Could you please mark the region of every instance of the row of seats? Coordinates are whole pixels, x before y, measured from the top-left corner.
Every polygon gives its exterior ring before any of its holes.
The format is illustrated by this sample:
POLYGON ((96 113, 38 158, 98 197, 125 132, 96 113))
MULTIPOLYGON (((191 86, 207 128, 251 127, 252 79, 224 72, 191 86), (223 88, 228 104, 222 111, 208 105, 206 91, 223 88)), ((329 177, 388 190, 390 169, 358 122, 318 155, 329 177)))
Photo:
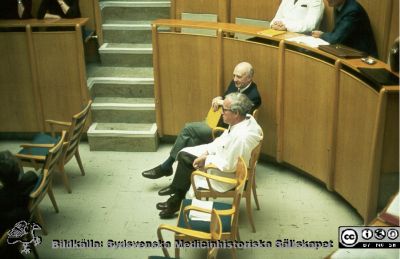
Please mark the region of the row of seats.
POLYGON ((79 153, 79 145, 81 137, 85 129, 86 122, 88 117, 92 101, 90 100, 84 109, 73 116, 71 121, 67 122, 51 120, 46 120, 50 125, 51 131, 51 135, 42 133, 35 136, 31 144, 21 144, 22 149, 16 155, 20 160, 23 167, 31 167, 39 171, 39 179, 34 189, 30 194, 30 198, 28 207, 31 214, 31 220, 38 222, 42 228, 43 234, 47 235, 47 230, 40 212, 39 205, 45 196, 48 195, 56 212, 60 212, 52 189, 52 181, 55 171, 59 171, 62 177, 65 187, 70 194, 71 189, 67 175, 65 171, 65 165, 74 157, 75 157, 83 176, 85 173, 79 153), (56 136, 56 126, 63 128, 60 135, 56 136))

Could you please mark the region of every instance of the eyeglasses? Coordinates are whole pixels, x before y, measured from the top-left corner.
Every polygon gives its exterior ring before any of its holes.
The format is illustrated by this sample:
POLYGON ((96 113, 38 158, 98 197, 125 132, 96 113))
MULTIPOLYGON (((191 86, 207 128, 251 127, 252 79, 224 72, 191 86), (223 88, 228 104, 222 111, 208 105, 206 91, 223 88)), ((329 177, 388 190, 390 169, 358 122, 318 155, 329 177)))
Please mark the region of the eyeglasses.
POLYGON ((229 111, 233 111, 229 108, 226 108, 222 106, 222 111, 224 112, 229 111))

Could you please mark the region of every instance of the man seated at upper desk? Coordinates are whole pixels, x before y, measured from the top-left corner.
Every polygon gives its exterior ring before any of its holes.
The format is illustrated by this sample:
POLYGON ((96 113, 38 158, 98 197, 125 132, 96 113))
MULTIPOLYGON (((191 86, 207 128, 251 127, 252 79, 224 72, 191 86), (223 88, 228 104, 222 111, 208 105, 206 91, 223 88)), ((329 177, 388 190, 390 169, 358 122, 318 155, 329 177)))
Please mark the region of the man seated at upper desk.
MULTIPOLYGON (((212 130, 204 120, 200 122, 195 122, 187 123, 178 136, 172 148, 168 159, 158 166, 142 173, 143 177, 153 179, 157 179, 164 176, 168 176, 173 173, 172 166, 176 159, 178 152, 186 147, 195 146, 212 142, 212 130)), ((221 107, 225 96, 233 92, 240 92, 248 96, 254 105, 253 109, 258 108, 261 104, 261 97, 257 89, 257 85, 252 81, 254 72, 252 65, 247 62, 242 62, 235 66, 233 74, 233 79, 229 85, 228 88, 222 97, 221 96, 215 97, 212 101, 212 105, 216 111, 220 105, 221 107)), ((159 195, 165 195, 164 190, 160 190, 159 195)), ((221 125, 222 120, 220 119, 219 125, 221 125)))
POLYGON ((81 15, 79 7, 79 0, 42 0, 42 1, 39 7, 37 17, 38 19, 49 18, 77 18, 81 17, 81 15))
POLYGON ((277 30, 294 32, 303 33, 309 33, 314 30, 318 27, 322 19, 324 9, 324 5, 323 0, 282 0, 277 12, 270 24, 270 28, 277 30))
POLYGON ((329 6, 334 7, 335 26, 332 32, 312 31, 312 37, 320 38, 332 44, 340 43, 355 49, 365 52, 374 57, 378 57, 377 48, 371 26, 367 13, 359 3, 355 0, 328 0, 329 6))

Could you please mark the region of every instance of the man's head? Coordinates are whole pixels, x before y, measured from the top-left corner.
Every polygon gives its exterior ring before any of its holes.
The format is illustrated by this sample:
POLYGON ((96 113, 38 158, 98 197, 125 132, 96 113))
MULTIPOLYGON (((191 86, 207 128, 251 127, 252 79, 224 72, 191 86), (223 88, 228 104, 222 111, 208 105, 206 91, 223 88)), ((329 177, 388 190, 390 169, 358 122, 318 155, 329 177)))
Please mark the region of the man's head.
POLYGON ((226 96, 223 102, 223 114, 222 112, 224 124, 225 123, 230 125, 234 125, 242 121, 246 118, 246 114, 250 112, 253 106, 253 104, 250 100, 245 94, 239 93, 231 93, 226 96))
POLYGON ((330 7, 336 7, 340 6, 344 3, 345 3, 346 0, 327 0, 330 7))
POLYGON ((237 65, 236 66, 233 73, 233 79, 237 88, 243 88, 250 84, 252 81, 253 76, 254 72, 253 68, 251 64, 247 62, 242 62, 237 65))

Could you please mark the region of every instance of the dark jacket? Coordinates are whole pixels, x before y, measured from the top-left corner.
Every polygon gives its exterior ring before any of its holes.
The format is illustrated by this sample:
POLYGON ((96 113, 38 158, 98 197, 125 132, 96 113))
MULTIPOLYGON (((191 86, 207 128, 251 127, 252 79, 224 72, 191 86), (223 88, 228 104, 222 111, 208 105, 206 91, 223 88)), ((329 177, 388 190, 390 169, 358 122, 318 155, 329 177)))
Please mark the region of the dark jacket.
POLYGON ((335 25, 332 32, 323 33, 321 37, 324 40, 332 44, 340 43, 345 45, 365 52, 374 57, 378 57, 377 48, 371 26, 367 13, 357 1, 353 0, 346 0, 339 13, 335 8, 335 25))
POLYGON ((79 7, 79 0, 64 0, 65 3, 70 7, 66 14, 63 12, 57 0, 42 0, 42 1, 39 7, 37 17, 39 19, 43 19, 46 13, 49 13, 54 15, 58 15, 62 18, 77 18, 81 17, 81 15, 79 7))

